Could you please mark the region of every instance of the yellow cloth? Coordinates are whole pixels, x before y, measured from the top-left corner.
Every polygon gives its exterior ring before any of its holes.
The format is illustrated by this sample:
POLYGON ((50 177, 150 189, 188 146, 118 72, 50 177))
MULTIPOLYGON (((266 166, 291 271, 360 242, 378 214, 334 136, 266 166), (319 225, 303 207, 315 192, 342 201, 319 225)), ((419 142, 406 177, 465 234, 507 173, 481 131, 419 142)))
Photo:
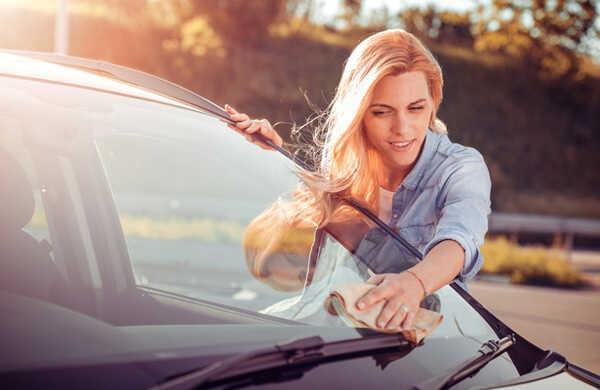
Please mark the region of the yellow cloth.
POLYGON ((376 320, 386 301, 379 302, 367 310, 358 310, 355 305, 358 299, 365 295, 367 292, 377 286, 367 283, 348 283, 336 286, 333 288, 325 302, 325 308, 330 314, 343 316, 350 321, 357 327, 374 329, 380 332, 391 333, 402 333, 405 338, 412 343, 417 344, 425 337, 432 333, 442 321, 444 317, 440 313, 421 308, 416 313, 412 328, 403 330, 395 330, 383 329, 376 326, 376 320))

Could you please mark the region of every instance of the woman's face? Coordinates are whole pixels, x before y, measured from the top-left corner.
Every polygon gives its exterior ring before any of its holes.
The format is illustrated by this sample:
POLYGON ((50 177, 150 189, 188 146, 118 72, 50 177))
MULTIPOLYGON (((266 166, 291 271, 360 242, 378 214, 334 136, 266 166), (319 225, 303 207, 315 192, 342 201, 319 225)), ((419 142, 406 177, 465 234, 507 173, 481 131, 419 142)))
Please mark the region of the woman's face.
MULTIPOLYGON (((368 139, 379 153, 390 175, 401 175, 401 178, 405 177, 416 161, 422 147, 433 110, 433 102, 430 96, 424 72, 415 71, 386 76, 376 84, 371 101, 363 118, 363 125, 368 139)), ((392 177, 388 180, 394 181, 392 177)))

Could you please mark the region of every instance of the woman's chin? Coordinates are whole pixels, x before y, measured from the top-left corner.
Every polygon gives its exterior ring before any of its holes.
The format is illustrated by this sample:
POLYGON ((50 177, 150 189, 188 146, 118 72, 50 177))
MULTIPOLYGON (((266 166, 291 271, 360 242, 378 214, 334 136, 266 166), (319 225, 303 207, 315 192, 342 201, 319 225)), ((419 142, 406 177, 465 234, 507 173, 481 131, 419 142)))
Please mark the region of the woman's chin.
POLYGON ((396 170, 404 170, 411 169, 414 165, 418 156, 414 154, 408 154, 405 156, 400 156, 396 154, 396 155, 388 157, 388 161, 392 164, 388 164, 396 170))

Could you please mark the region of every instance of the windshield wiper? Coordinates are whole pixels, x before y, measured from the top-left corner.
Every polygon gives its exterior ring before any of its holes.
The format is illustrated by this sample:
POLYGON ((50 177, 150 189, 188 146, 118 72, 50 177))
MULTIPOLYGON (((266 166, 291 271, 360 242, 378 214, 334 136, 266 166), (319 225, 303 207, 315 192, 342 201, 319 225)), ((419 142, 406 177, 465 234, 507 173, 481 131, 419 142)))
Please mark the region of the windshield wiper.
POLYGON ((151 388, 152 390, 185 389, 199 387, 207 383, 225 379, 229 377, 285 366, 307 365, 310 370, 312 364, 328 360, 334 360, 346 355, 398 347, 404 350, 409 350, 415 347, 399 334, 374 334, 365 337, 332 342, 326 342, 319 336, 314 336, 277 344, 275 346, 234 355, 199 369, 177 376, 151 388))
POLYGON ((480 348, 477 356, 470 358, 442 374, 427 380, 413 387, 416 390, 431 390, 446 389, 474 374, 482 368, 488 363, 503 353, 516 342, 515 336, 511 334, 499 340, 490 340, 483 344, 480 348))

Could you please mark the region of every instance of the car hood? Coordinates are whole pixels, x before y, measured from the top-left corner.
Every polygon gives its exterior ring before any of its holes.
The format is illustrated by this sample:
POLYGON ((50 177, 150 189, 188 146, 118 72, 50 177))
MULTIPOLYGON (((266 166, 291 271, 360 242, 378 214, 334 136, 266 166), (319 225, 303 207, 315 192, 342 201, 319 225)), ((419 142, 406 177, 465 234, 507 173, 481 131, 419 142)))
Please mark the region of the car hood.
MULTIPOLYGON (((47 381, 54 377, 59 384, 66 380, 75 381, 79 378, 105 378, 103 372, 110 373, 106 378, 121 384, 112 373, 120 370, 125 373, 131 385, 159 383, 167 378, 206 366, 229 356, 300 338, 319 335, 327 342, 363 337, 356 329, 322 327, 299 325, 273 325, 243 324, 114 326, 88 316, 33 299, 1 293, 0 298, 0 333, 4 347, 0 357, 1 370, 16 377, 34 378, 41 374, 47 381)), ((378 387, 398 387, 398 383, 410 386, 454 366, 475 354, 480 345, 478 341, 468 337, 431 337, 410 351, 390 350, 378 350, 347 356, 317 365, 291 381, 280 385, 288 387, 316 387, 345 383, 352 388, 376 382, 378 387)), ((491 384, 518 377, 514 365, 504 356, 494 361, 473 378, 464 382, 465 386, 484 383, 491 384)))

